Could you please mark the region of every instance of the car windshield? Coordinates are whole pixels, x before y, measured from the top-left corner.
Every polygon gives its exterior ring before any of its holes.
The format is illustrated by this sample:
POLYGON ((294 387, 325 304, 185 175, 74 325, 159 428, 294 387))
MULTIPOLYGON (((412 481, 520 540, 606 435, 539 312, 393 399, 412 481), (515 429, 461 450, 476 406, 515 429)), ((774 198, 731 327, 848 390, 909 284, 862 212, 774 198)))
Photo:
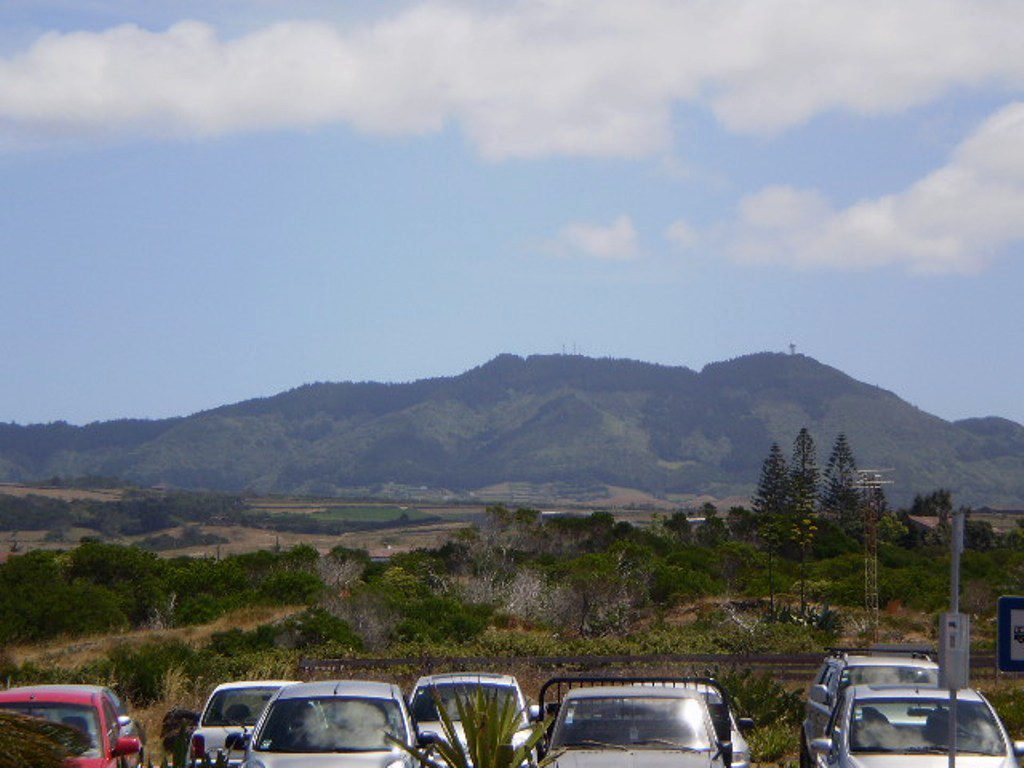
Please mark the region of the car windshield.
MULTIPOLYGON (((858 701, 852 706, 850 724, 850 752, 947 753, 949 741, 949 699, 894 698, 858 701)), ((990 755, 1005 755, 1007 750, 1001 731, 990 708, 982 701, 957 701, 957 752, 990 755)))
MULTIPOLYGON (((436 706, 439 699, 450 719, 454 721, 460 720, 457 702, 460 698, 465 702, 472 699, 478 692, 488 699, 495 699, 499 710, 505 707, 510 700, 518 707, 516 690, 513 686, 466 682, 425 685, 417 689, 413 696, 412 707, 412 716, 419 722, 433 722, 441 720, 436 706)), ((525 713, 521 713, 521 717, 525 717, 525 713)))
POLYGON ((273 686, 265 687, 224 689, 214 693, 203 714, 201 726, 254 726, 267 701, 278 688, 273 686))
POLYGON ((278 699, 272 704, 265 723, 256 739, 255 746, 256 751, 310 753, 378 751, 391 749, 393 745, 387 736, 406 742, 406 733, 401 709, 396 701, 387 699, 354 697, 326 697, 317 699, 297 698, 278 699))
POLYGON ((0 705, 4 709, 62 724, 76 728, 89 739, 89 748, 82 753, 83 757, 100 757, 99 726, 97 712, 93 706, 66 703, 34 701, 32 702, 6 702, 0 705))
POLYGON ((552 735, 551 748, 595 748, 710 749, 711 745, 705 717, 705 705, 702 699, 687 697, 610 696, 573 699, 563 702, 561 715, 552 735))
POLYGON ((865 684, 880 685, 884 684, 934 687, 938 685, 938 672, 937 668, 906 665, 864 665, 862 666, 849 666, 844 669, 840 678, 839 687, 843 689, 850 685, 865 684))

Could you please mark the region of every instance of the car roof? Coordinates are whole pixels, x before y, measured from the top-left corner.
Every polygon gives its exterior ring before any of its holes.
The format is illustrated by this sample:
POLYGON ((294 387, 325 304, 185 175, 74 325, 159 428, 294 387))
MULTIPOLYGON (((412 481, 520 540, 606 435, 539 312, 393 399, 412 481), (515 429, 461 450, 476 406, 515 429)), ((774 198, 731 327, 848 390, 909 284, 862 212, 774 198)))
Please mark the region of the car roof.
POLYGON ((393 698, 402 699, 402 694, 398 686, 391 683, 375 681, 345 680, 341 681, 333 681, 301 682, 283 686, 277 694, 278 700, 296 698, 321 698, 335 696, 348 696, 391 699, 393 698))
POLYGON ((931 659, 908 655, 851 655, 844 658, 846 666, 875 666, 894 667, 938 669, 938 664, 931 659))
MULTIPOLYGON (((950 696, 948 689, 924 686, 889 685, 881 684, 862 684, 851 686, 846 694, 856 700, 903 699, 936 700, 948 700, 950 696)), ((965 688, 957 691, 957 698, 961 701, 982 701, 984 697, 975 689, 965 688)))
POLYGON ((647 685, 643 686, 637 685, 609 686, 608 685, 574 688, 566 692, 563 701, 586 698, 693 698, 705 700, 705 693, 695 688, 647 685))
POLYGON ((68 703, 81 703, 94 704, 95 697, 103 695, 107 689, 100 686, 82 685, 37 685, 31 686, 18 687, 0 691, 0 702, 46 701, 68 703))
POLYGON ((513 686, 518 687, 518 683, 515 677, 507 674, 483 672, 457 672, 455 673, 441 673, 423 676, 418 679, 415 685, 416 688, 435 685, 454 683, 472 683, 513 686))
POLYGON ((293 680, 247 680, 245 681, 235 681, 223 683, 218 685, 213 689, 213 694, 225 690, 232 690, 256 688, 278 688, 300 682, 293 680))

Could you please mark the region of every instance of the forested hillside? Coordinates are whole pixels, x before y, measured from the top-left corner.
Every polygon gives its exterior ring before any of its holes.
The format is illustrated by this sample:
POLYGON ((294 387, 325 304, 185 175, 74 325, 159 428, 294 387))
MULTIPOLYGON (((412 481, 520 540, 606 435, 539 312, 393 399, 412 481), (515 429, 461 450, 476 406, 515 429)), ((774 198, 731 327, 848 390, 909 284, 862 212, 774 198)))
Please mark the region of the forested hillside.
POLYGON ((91 424, 0 425, 0 480, 20 482, 99 475, 144 486, 162 484, 180 488, 321 495, 376 494, 393 485, 463 494, 498 483, 556 484, 568 494, 619 485, 661 495, 749 496, 756 482, 759 466, 774 441, 785 445, 805 426, 823 446, 845 432, 862 465, 892 469, 891 499, 902 502, 938 487, 950 488, 958 501, 978 506, 1024 507, 1024 426, 993 417, 951 423, 923 412, 889 392, 860 382, 806 356, 764 353, 708 365, 701 372, 632 361, 557 355, 521 358, 506 354, 459 376, 396 384, 346 382, 308 384, 274 396, 225 406, 186 417, 154 421, 126 420, 91 424))

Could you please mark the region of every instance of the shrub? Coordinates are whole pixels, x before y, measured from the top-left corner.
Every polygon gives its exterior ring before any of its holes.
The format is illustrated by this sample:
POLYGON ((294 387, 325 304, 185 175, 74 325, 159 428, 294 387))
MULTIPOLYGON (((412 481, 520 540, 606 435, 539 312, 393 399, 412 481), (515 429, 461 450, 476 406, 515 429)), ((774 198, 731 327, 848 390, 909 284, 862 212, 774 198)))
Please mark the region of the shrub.
POLYGON ((144 644, 134 648, 122 646, 115 649, 109 654, 110 673, 113 685, 123 696, 139 705, 145 706, 163 698, 166 675, 172 668, 185 667, 195 660, 195 653, 184 643, 173 640, 164 640, 144 644))

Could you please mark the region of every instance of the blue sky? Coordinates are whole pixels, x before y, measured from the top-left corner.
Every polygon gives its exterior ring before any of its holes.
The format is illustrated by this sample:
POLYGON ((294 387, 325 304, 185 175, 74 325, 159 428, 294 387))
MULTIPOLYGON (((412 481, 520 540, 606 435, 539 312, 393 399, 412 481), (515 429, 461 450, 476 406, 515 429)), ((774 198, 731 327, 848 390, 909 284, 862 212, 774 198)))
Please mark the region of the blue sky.
POLYGON ((691 367, 754 352, 796 349, 947 420, 995 414, 1024 423, 1022 321, 1024 214, 1024 4, 978 0, 835 0, 827 4, 779 0, 575 0, 375 2, 311 0, 8 0, 0 6, 0 361, 0 421, 28 423, 181 415, 318 381, 403 381, 460 373, 502 354, 573 352, 691 367))

